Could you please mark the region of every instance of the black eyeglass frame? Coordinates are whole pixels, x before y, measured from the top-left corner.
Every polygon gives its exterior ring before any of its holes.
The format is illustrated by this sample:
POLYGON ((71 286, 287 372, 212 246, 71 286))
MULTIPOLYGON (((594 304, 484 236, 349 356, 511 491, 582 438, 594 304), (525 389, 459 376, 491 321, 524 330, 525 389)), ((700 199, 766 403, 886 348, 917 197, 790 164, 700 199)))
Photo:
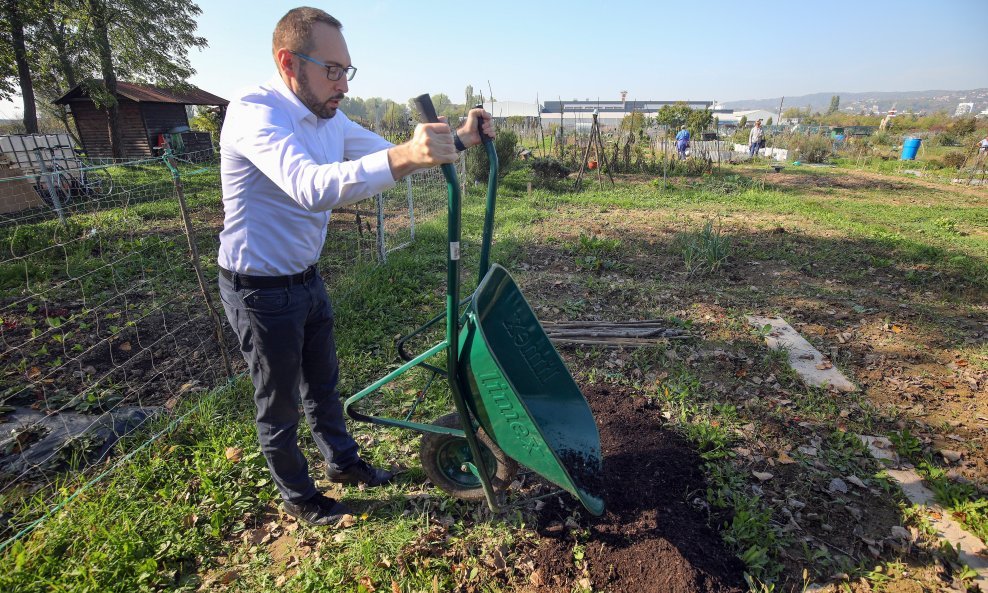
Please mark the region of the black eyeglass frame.
POLYGON ((358 68, 351 66, 343 66, 339 64, 327 64, 296 51, 292 50, 288 50, 291 54, 325 68, 327 79, 331 81, 338 81, 345 76, 347 81, 352 81, 358 68))

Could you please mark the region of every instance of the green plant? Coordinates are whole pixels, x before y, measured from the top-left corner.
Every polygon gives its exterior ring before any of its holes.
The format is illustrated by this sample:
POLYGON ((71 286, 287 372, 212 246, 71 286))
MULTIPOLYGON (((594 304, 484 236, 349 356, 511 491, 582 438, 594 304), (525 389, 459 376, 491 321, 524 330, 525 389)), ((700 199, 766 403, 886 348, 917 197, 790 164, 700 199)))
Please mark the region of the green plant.
MULTIPOLYGON (((509 130, 499 130, 494 141, 495 149, 499 163, 499 176, 504 176, 510 169, 516 157, 516 146, 518 142, 517 134, 509 130)), ((488 182, 489 170, 489 162, 485 147, 475 147, 466 152, 466 165, 468 178, 484 183, 488 182)))
POLYGON ((686 270, 689 275, 701 275, 717 272, 728 259, 731 249, 731 238, 723 234, 719 225, 715 228, 713 221, 708 220, 700 230, 687 231, 677 234, 674 243, 682 254, 686 270))
POLYGON ((550 157, 534 159, 530 165, 534 175, 534 180, 539 187, 545 187, 550 186, 555 182, 566 178, 572 171, 559 161, 550 157))
POLYGON ((922 451, 922 442, 907 429, 903 428, 902 430, 889 433, 888 438, 895 447, 897 452, 902 457, 914 461, 917 459, 922 451))
POLYGON ((965 153, 960 151, 952 151, 943 155, 941 158, 942 163, 947 167, 958 169, 964 166, 967 161, 967 157, 965 153))
POLYGON ((789 143, 790 159, 797 160, 808 163, 825 163, 833 154, 833 141, 827 136, 820 134, 814 134, 810 135, 795 135, 789 143))

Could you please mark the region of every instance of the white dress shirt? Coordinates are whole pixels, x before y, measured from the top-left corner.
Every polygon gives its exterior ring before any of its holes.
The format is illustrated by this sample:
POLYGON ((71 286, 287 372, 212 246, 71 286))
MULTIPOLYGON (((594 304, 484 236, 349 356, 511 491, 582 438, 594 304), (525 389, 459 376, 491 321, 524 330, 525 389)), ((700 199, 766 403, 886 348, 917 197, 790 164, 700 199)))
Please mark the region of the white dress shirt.
POLYGON ((388 161, 387 150, 392 144, 348 119, 341 110, 331 119, 321 119, 304 106, 279 76, 275 76, 265 84, 249 89, 229 105, 221 133, 221 178, 225 217, 217 263, 229 271, 256 276, 279 276, 299 273, 317 261, 324 245, 331 209, 353 203, 384 191, 395 184, 388 161))

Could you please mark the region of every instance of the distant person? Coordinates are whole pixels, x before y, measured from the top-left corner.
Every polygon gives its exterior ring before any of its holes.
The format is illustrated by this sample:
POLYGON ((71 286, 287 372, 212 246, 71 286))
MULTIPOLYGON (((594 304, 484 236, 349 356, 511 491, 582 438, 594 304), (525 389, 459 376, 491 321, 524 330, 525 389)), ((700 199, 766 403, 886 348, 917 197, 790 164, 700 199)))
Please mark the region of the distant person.
POLYGON ((675 137, 676 143, 676 148, 680 159, 683 160, 686 158, 686 153, 690 145, 690 134, 685 125, 680 127, 680 130, 675 137))
POLYGON ((986 134, 985 138, 980 141, 978 145, 979 149, 979 158, 984 158, 988 153, 988 134, 986 134))
POLYGON ((754 158, 758 151, 764 144, 764 132, 762 126, 762 120, 758 119, 756 122, 749 135, 749 154, 751 158, 754 158))

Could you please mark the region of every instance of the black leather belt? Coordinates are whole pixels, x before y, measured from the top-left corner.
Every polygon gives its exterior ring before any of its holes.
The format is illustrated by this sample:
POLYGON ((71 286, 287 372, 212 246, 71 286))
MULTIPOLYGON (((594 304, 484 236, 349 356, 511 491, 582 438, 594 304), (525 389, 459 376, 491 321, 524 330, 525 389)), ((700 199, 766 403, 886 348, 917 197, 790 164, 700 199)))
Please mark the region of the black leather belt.
POLYGON ((294 275, 276 276, 254 276, 232 272, 221 267, 219 269, 221 275, 234 284, 235 289, 244 288, 251 289, 255 289, 289 287, 293 285, 304 284, 317 275, 317 270, 316 266, 312 265, 302 272, 294 275))

